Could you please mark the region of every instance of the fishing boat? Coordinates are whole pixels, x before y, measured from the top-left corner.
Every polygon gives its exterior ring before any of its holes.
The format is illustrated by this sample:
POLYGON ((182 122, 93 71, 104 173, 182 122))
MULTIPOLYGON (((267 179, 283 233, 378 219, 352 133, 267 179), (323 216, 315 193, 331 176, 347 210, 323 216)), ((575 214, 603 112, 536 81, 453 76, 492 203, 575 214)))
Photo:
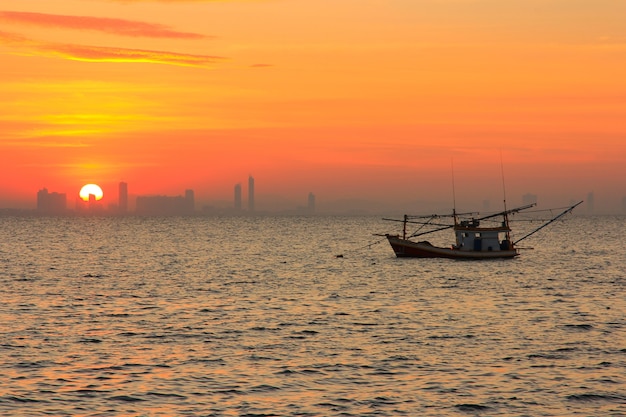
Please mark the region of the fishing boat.
POLYGON ((410 216, 405 214, 403 220, 387 219, 383 220, 403 222, 403 235, 384 234, 397 257, 434 258, 442 258, 476 260, 513 258, 520 255, 517 244, 571 211, 583 201, 580 201, 516 241, 512 241, 509 216, 534 207, 535 203, 480 217, 476 216, 480 213, 457 213, 454 209, 451 215, 410 216), (425 240, 415 240, 419 237, 452 228, 456 238, 455 243, 447 247, 436 246, 425 240), (417 224, 421 227, 408 237, 407 229, 408 224, 417 224), (438 222, 445 217, 452 217, 452 224, 445 224, 438 222), (426 226, 427 230, 421 231, 426 226))

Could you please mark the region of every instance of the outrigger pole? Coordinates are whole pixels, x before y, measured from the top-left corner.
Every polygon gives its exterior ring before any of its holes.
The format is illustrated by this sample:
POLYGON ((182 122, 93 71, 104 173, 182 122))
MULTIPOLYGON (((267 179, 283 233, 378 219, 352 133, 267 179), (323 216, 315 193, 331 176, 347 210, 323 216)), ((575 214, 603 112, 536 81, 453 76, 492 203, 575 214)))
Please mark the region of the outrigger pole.
MULTIPOLYGON (((478 214, 477 212, 469 212, 465 213, 453 213, 452 218, 454 216, 455 224, 447 225, 438 223, 422 222, 414 221, 410 220, 411 216, 404 215, 403 220, 384 218, 382 219, 386 221, 403 222, 403 239, 407 240, 407 232, 406 227, 408 223, 415 224, 437 226, 439 227, 436 229, 430 230, 423 232, 415 232, 408 238, 416 237, 441 231, 449 229, 456 226, 456 216, 464 216, 478 214)), ((479 221, 490 219, 494 217, 511 214, 514 214, 535 206, 536 202, 523 206, 492 214, 477 218, 476 220, 479 221)), ((441 217, 450 217, 450 215, 445 215, 441 216, 437 215, 432 215, 430 216, 415 216, 415 218, 432 218, 430 219, 441 217)))
POLYGON ((538 228, 531 232, 514 242, 514 245, 536 233, 537 232, 555 221, 561 217, 573 211, 574 208, 583 203, 583 201, 581 201, 577 203, 568 208, 561 213, 542 225, 538 228))

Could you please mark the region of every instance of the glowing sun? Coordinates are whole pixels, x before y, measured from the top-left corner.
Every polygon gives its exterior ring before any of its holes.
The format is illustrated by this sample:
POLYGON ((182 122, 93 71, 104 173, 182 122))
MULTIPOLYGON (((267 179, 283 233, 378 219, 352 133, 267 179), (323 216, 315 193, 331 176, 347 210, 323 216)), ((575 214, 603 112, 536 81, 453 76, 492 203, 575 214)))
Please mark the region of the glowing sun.
POLYGON ((89 201, 89 196, 92 195, 94 196, 96 200, 98 200, 102 199, 103 195, 103 191, 102 190, 98 185, 94 184, 85 184, 81 189, 79 193, 80 198, 85 201, 89 201))

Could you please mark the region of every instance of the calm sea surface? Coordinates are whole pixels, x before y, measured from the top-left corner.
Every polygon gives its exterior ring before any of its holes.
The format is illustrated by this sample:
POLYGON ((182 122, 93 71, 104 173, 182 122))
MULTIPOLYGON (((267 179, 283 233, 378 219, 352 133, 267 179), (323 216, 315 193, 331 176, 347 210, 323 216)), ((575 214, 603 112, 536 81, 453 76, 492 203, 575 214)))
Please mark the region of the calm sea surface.
POLYGON ((0 217, 0 416, 561 416, 626 416, 626 217, 568 217, 523 242, 527 249, 515 260, 476 262, 395 258, 389 245, 371 234, 399 231, 378 217, 273 217, 112 218, 100 217, 66 218, 0 217))

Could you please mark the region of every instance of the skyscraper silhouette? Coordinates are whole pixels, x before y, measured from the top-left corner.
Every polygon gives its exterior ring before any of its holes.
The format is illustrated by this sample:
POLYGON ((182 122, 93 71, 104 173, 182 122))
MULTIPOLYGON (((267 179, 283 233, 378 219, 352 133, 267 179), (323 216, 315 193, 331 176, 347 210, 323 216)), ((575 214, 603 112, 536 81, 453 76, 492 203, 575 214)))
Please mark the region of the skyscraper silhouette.
POLYGON ((248 185, 248 205, 249 211, 253 211, 255 210, 255 206, 254 193, 255 193, 254 186, 255 186, 254 182, 254 178, 251 176, 249 176, 248 185))
POLYGON ((126 182, 121 182, 120 181, 119 186, 118 208, 121 213, 126 213, 128 209, 128 187, 126 182))
POLYGON ((42 189, 37 192, 37 210, 42 213, 57 214, 64 213, 66 210, 66 194, 63 194, 55 192, 49 193, 46 187, 42 189))
POLYGON ((310 213, 313 213, 315 210, 315 196, 311 191, 308 196, 308 203, 307 208, 310 213))
POLYGON ((242 191, 241 184, 239 183, 235 185, 234 190, 234 209, 238 211, 242 209, 242 191))

